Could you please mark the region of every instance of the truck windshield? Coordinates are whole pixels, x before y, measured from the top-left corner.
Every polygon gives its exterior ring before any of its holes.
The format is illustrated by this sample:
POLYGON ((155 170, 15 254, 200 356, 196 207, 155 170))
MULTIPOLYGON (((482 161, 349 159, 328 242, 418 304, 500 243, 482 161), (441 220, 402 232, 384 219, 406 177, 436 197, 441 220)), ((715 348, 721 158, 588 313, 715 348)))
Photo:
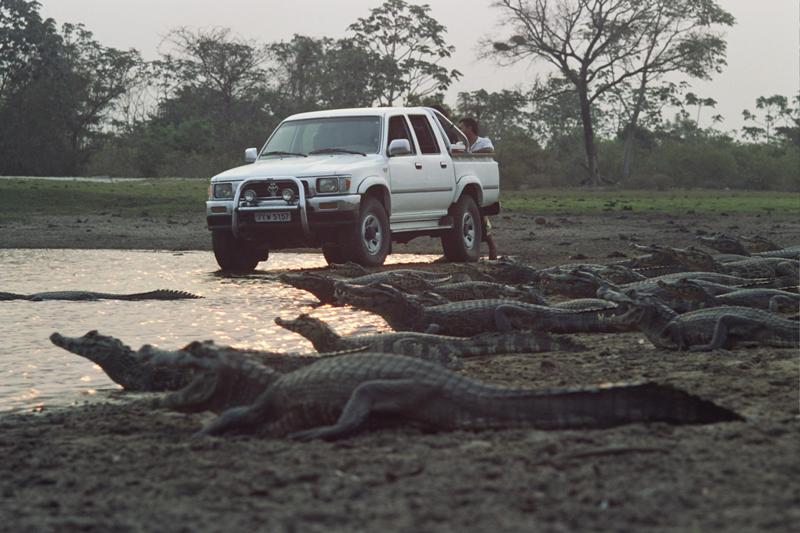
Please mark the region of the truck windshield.
POLYGON ((292 154, 303 155, 316 151, 323 151, 323 153, 346 153, 350 151, 358 153, 378 153, 380 149, 380 118, 376 116, 360 116, 356 117, 336 117, 287 121, 281 124, 271 137, 261 153, 261 158, 270 157, 279 157, 283 154, 292 154), (325 149, 338 149, 333 151, 325 149))

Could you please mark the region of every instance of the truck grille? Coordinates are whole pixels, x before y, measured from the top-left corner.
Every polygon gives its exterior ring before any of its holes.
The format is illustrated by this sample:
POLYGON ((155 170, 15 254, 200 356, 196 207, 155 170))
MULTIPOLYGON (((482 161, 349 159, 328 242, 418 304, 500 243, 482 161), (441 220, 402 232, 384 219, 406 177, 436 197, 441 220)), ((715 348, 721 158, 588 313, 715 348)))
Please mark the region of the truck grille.
MULTIPOLYGON (((296 182, 287 180, 275 180, 273 181, 259 182, 249 183, 245 188, 254 190, 259 198, 270 199, 281 198, 281 192, 287 188, 291 189, 296 197, 300 196, 296 182)), ((306 182, 303 182, 304 191, 308 196, 308 186, 306 182)))

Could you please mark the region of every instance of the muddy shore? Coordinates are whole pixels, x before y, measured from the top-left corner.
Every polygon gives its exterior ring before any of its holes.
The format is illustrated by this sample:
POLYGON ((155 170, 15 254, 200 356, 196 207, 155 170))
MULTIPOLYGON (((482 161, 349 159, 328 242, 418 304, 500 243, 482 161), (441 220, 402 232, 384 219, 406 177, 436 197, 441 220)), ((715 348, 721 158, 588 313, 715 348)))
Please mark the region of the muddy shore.
MULTIPOLYGON (((150 410, 144 398, 132 395, 130 402, 0 416, 0 485, 1 531, 229 531, 792 531, 800 521, 800 354, 791 349, 746 349, 694 354, 655 350, 639 333, 575 336, 591 348, 580 353, 523 355, 470 359, 461 372, 481 380, 527 387, 572 386, 631 380, 652 380, 672 384, 738 411, 747 421, 705 426, 636 425, 597 431, 545 431, 521 430, 428 434, 404 428, 364 434, 339 443, 296 443, 243 436, 200 439, 190 437, 209 417, 150 410)), ((582 260, 606 262, 621 254, 632 255, 629 242, 689 246, 700 232, 760 234, 783 244, 800 244, 800 219, 789 215, 683 216, 631 213, 546 215, 508 213, 495 218, 494 227, 500 253, 520 256, 536 267, 582 260)), ((89 217, 49 217, 0 226, 0 248, 34 248, 210 249, 202 217, 190 220, 89 217)), ((437 241, 422 238, 394 252, 440 252, 437 241)))

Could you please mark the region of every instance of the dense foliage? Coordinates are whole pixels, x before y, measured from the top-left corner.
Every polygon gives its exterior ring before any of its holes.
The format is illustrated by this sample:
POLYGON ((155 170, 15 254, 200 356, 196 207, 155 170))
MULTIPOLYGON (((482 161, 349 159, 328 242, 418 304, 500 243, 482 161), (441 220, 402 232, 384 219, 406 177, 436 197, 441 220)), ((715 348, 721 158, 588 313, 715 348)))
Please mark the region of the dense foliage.
MULTIPOLYGON (((36 0, 0 0, 0 175, 208 176, 239 163, 244 147, 261 145, 275 125, 289 114, 318 109, 395 104, 444 104, 443 94, 461 75, 446 65, 454 49, 446 42, 446 28, 433 18, 428 7, 399 0, 388 0, 351 24, 344 39, 320 38, 298 35, 287 41, 264 43, 243 39, 226 29, 195 30, 177 27, 166 39, 158 61, 145 62, 136 50, 124 51, 101 45, 85 27, 41 18, 36 0)), ((483 132, 494 139, 506 187, 562 186, 601 181, 632 187, 660 188, 697 186, 800 191, 800 97, 764 96, 757 99, 753 111, 744 110, 745 126, 740 132, 722 132, 718 115, 706 119, 716 102, 691 93, 686 83, 665 83, 651 68, 645 89, 642 80, 632 76, 603 92, 603 97, 591 101, 591 129, 596 138, 596 176, 587 171, 585 123, 586 115, 579 87, 562 75, 535 81, 528 90, 462 92, 450 109, 456 117, 471 115, 480 121, 483 132), (667 110, 675 114, 673 120, 663 120, 667 110)), ((703 49, 685 49, 687 55, 662 57, 662 70, 673 64, 689 75, 704 77, 719 67, 724 44, 714 35, 700 44, 717 54, 708 65, 693 60, 703 49)), ((645 0, 651 13, 670 5, 660 0, 645 0)), ((530 43, 519 37, 507 41, 516 47, 530 43)), ((628 56, 617 41, 615 53, 624 59, 628 56)), ((692 6, 714 6, 712 0, 701 0, 692 6)), ((727 24, 725 13, 710 13, 727 24)), ((651 44, 663 36, 652 35, 651 44)))

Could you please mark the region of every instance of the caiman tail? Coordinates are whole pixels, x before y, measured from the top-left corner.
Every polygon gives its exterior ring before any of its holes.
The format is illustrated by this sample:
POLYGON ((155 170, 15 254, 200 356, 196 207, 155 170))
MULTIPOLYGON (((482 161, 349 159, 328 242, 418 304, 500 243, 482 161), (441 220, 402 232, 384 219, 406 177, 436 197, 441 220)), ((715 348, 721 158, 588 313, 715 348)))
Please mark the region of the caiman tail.
POLYGON ((30 298, 26 295, 6 292, 0 292, 0 301, 19 300, 27 300, 30 298))
POLYGON ((743 420, 737 413, 706 400, 669 385, 647 382, 635 384, 612 384, 590 388, 532 391, 510 390, 497 390, 479 395, 480 401, 469 400, 461 407, 469 412, 468 416, 455 417, 461 421, 459 426, 466 429, 477 429, 489 427, 531 427, 546 429, 603 428, 633 423, 650 422, 664 422, 674 424, 702 424, 743 420))

